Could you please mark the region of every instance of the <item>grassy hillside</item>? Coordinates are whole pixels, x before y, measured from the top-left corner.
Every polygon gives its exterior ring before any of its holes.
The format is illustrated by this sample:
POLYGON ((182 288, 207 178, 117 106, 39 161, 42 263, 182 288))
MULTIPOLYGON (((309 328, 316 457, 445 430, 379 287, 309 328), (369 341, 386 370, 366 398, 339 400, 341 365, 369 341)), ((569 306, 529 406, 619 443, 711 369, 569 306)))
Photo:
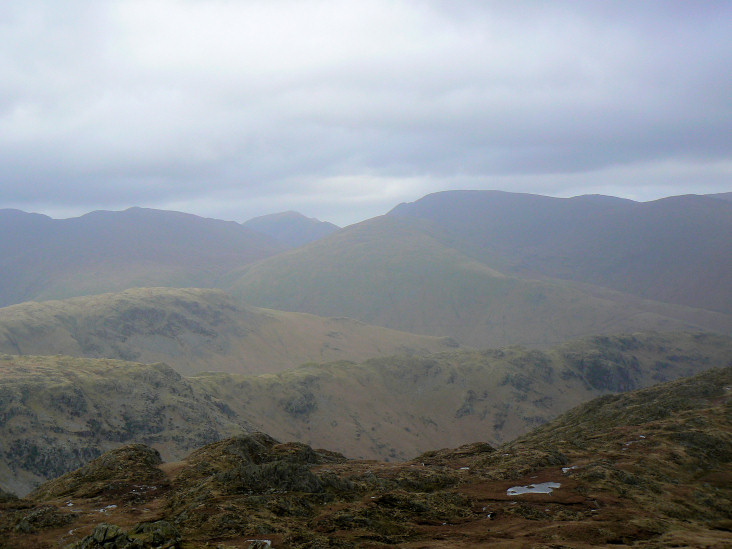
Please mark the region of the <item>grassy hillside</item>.
POLYGON ((464 252, 507 273, 525 277, 544 276, 593 284, 649 299, 724 312, 732 314, 732 239, 732 203, 712 197, 691 195, 671 197, 643 203, 603 196, 582 196, 569 199, 493 191, 448 191, 429 195, 413 203, 399 205, 390 214, 423 227, 440 242, 464 252))
POLYGON ((703 329, 732 334, 732 315, 649 301, 600 288, 565 281, 529 280, 505 275, 432 237, 427 231, 395 216, 384 216, 351 226, 316 242, 245 267, 230 280, 230 291, 255 305, 322 315, 345 315, 367 322, 416 333, 455 337, 462 343, 476 347, 521 344, 544 347, 576 337, 642 330, 678 330, 703 329))
POLYGON ((276 372, 308 361, 363 360, 371 357, 398 354, 427 354, 451 349, 457 345, 448 340, 399 332, 343 318, 323 318, 305 314, 267 310, 244 306, 220 290, 156 288, 142 288, 117 293, 38 303, 30 302, 0 309, 0 352, 27 355, 44 355, 61 354, 70 356, 117 359, 144 362, 164 362, 185 374, 209 371, 248 373, 276 372))
POLYGON ((220 277, 231 269, 276 253, 287 248, 270 237, 243 227, 237 223, 203 218, 185 213, 137 208, 117 212, 98 211, 76 218, 58 220, 14 210, 0 210, 0 269, 4 273, 0 280, 0 306, 32 300, 55 299, 108 292, 143 286, 216 287, 220 277))
POLYGON ((429 449, 452 446, 480 439, 496 444, 507 441, 602 393, 625 391, 728 364, 732 356, 732 339, 717 336, 682 334, 639 334, 575 341, 544 352, 513 347, 482 351, 457 351, 424 357, 390 357, 354 363, 311 364, 281 373, 250 376, 231 374, 208 374, 185 378, 167 366, 64 357, 0 356, 0 487, 24 493, 38 480, 75 468, 100 452, 126 442, 142 442, 158 449, 168 459, 180 459, 193 446, 241 431, 264 430, 281 438, 333 449, 349 456, 395 460, 407 459, 429 449))
POLYGON ((394 464, 348 460, 339 454, 298 443, 282 443, 263 433, 235 437, 201 447, 179 463, 163 463, 157 451, 141 445, 128 445, 105 454, 84 467, 44 484, 23 500, 4 498, 0 503, 0 546, 17 549, 66 546, 72 549, 95 547, 232 547, 300 549, 322 547, 349 549, 356 547, 495 547, 506 549, 533 547, 623 547, 644 548, 675 547, 722 549, 732 545, 732 426, 728 411, 732 398, 732 366, 627 395, 602 397, 576 409, 520 439, 495 449, 483 442, 425 453, 412 462, 394 464))
POLYGON ((254 376, 210 375, 192 377, 190 381, 203 387, 203 392, 227 403, 238 417, 279 439, 296 440, 338 451, 352 458, 407 459, 430 448, 461 445, 479 438, 495 445, 509 440, 581 403, 605 393, 626 391, 693 374, 709 368, 728 365, 732 359, 732 338, 685 334, 635 334, 631 336, 588 338, 563 344, 545 352, 516 347, 479 351, 458 351, 424 357, 394 357, 369 360, 360 364, 339 363, 306 365, 277 375, 254 376))

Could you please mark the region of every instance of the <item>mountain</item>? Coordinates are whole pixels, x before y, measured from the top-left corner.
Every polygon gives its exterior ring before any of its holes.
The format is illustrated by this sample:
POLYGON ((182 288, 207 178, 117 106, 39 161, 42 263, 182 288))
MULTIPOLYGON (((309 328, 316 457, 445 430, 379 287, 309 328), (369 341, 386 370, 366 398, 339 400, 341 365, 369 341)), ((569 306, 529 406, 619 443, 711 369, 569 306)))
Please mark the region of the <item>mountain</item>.
POLYGON ((308 245, 288 251, 233 271, 225 284, 229 291, 254 305, 327 316, 342 315, 395 329, 438 336, 450 336, 467 345, 481 348, 511 344, 521 344, 544 347, 581 336, 644 330, 706 330, 732 334, 732 315, 649 300, 583 283, 553 279, 534 279, 505 274, 459 248, 462 241, 449 245, 442 236, 436 238, 423 221, 400 215, 387 215, 353 225, 308 245))
POLYGON ((272 237, 279 242, 290 247, 297 247, 319 239, 339 230, 338 226, 328 222, 322 222, 316 219, 306 217, 297 212, 288 211, 279 213, 266 215, 254 218, 244 222, 243 226, 272 237))
POLYGON ((31 302, 0 308, 0 352, 21 355, 65 355, 77 357, 104 358, 152 363, 163 361, 185 375, 206 371, 233 372, 250 374, 273 373, 310 361, 324 362, 338 360, 362 361, 372 357, 406 354, 418 355, 454 349, 458 344, 448 339, 417 335, 369 325, 348 318, 323 318, 307 314, 268 310, 245 306, 218 289, 137 288, 118 293, 72 298, 63 301, 31 302))
POLYGON ((714 198, 723 200, 732 201, 732 192, 729 192, 725 193, 721 193, 705 195, 714 198))
POLYGON ((203 218, 185 213, 137 208, 117 212, 96 211, 77 218, 59 220, 36 214, 29 214, 15 210, 0 210, 0 271, 0 306, 27 301, 95 294, 142 286, 215 287, 220 277, 233 268, 274 254, 287 248, 271 238, 235 223, 203 218))
POLYGON ((102 359, 0 355, 0 486, 23 494, 43 480, 76 468, 104 451, 126 443, 150 444, 168 460, 182 459, 194 446, 238 433, 262 430, 280 438, 332 449, 351 457, 405 460, 432 448, 459 445, 479 438, 497 444, 508 441, 580 403, 607 392, 626 391, 728 364, 732 353, 732 339, 719 336, 691 334, 638 334, 609 338, 599 337, 570 342, 546 352, 513 347, 482 351, 455 351, 423 357, 398 356, 351 363, 310 364, 276 374, 251 376, 215 373, 184 377, 162 363, 149 365, 102 359))
POLYGON ((0 547, 138 548, 209 547, 287 548, 420 547, 677 547, 721 549, 732 545, 732 425, 727 410, 731 402, 732 366, 625 395, 602 397, 573 410, 520 439, 496 448, 482 442, 424 453, 410 462, 396 464, 349 460, 336 453, 299 443, 283 443, 263 433, 233 437, 202 447, 176 463, 164 463, 157 451, 142 445, 129 445, 113 450, 77 470, 43 484, 22 500, 7 497, 0 501, 0 547))
MULTIPOLYGON (((432 194, 414 203, 398 206, 391 213, 332 233, 295 249, 247 226, 180 213, 134 208, 121 212, 96 212, 64 221, 11 210, 0 210, 0 269, 0 305, 118 291, 134 287, 215 287, 230 291, 255 306, 327 316, 348 317, 402 331, 455 338, 463 344, 482 347, 516 343, 544 347, 575 337, 641 330, 706 330, 732 334, 732 242, 727 236, 732 228, 732 202, 708 196, 684 196, 643 203, 595 195, 566 199, 485 191, 458 191, 432 194)), ((313 227, 334 228, 289 212, 252 221, 282 238, 308 235, 313 227)))
POLYGON ((548 277, 587 283, 653 300, 724 312, 732 312, 732 203, 705 196, 689 195, 671 197, 643 203, 597 195, 562 199, 543 196, 492 191, 450 191, 429 195, 413 203, 399 205, 389 214, 423 226, 435 239, 507 274, 525 277, 548 277))

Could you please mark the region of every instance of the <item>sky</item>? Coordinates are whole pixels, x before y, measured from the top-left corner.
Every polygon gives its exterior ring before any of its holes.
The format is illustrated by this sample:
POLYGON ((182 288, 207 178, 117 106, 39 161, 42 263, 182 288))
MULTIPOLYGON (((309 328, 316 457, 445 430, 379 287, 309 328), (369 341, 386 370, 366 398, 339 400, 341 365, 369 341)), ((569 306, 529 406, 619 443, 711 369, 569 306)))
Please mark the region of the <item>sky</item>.
POLYGON ((311 0, 90 0, 0 2, 0 205, 65 218, 100 209, 119 210, 134 206, 169 209, 235 221, 292 209, 342 226, 388 212, 393 206, 445 189, 496 189, 564 197, 586 194, 605 194, 645 201, 676 194, 732 192, 732 2, 655 1, 311 0))

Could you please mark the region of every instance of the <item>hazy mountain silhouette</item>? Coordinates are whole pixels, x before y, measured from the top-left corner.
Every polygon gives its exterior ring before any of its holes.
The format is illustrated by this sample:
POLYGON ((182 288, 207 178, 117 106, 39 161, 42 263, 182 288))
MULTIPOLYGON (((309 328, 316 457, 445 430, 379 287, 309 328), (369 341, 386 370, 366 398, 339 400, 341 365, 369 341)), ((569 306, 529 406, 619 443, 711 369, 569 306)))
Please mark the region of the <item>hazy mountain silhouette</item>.
POLYGON ((713 198, 720 199, 730 201, 732 201, 732 192, 729 192, 725 193, 721 193, 705 195, 713 198))
POLYGON ((76 218, 58 220, 36 214, 29 214, 15 210, 0 210, 0 265, 3 275, 0 279, 0 306, 26 301, 94 294, 142 286, 215 287, 221 276, 230 269, 281 251, 286 247, 273 239, 233 222, 220 221, 177 212, 136 208, 118 212, 98 211, 76 218))
MULTIPOLYGON (((572 281, 545 278, 541 280, 505 275, 474 253, 457 249, 467 249, 472 241, 459 234, 450 243, 444 230, 432 222, 401 215, 387 215, 353 225, 313 243, 246 266, 231 278, 230 291, 257 306, 329 316, 344 315, 370 323, 410 332, 455 337, 464 344, 479 347, 519 343, 537 346, 545 346, 579 336, 641 330, 674 330, 704 329, 732 334, 732 315, 658 302, 572 281)), ((539 204, 544 197, 534 197, 539 204)))
POLYGON ((526 277, 544 276, 593 284, 655 300, 732 313, 732 203, 705 196, 690 195, 672 197, 645 203, 603 196, 583 196, 567 199, 493 191, 449 191, 429 195, 413 203, 397 206, 389 214, 417 223, 434 238, 506 273, 526 277))
POLYGON ((568 199, 490 191, 454 191, 432 194, 414 203, 397 206, 389 215, 373 218, 287 251, 296 233, 315 239, 310 229, 333 231, 333 227, 290 212, 250 221, 289 243, 241 225, 174 212, 134 208, 121 212, 96 212, 65 221, 11 210, 1 210, 0 304, 102 293, 140 286, 217 287, 232 291, 256 306, 328 316, 349 316, 369 323, 421 334, 456 337, 463 343, 478 347, 516 343, 544 346, 579 336, 639 330, 708 330, 732 334, 732 202, 708 196, 681 196, 645 203, 603 196, 586 196, 568 199))
POLYGON ((254 218, 243 223, 243 226, 270 236, 278 241, 291 247, 296 247, 316 240, 337 231, 340 227, 328 222, 323 222, 313 218, 309 218, 297 212, 288 211, 254 218))

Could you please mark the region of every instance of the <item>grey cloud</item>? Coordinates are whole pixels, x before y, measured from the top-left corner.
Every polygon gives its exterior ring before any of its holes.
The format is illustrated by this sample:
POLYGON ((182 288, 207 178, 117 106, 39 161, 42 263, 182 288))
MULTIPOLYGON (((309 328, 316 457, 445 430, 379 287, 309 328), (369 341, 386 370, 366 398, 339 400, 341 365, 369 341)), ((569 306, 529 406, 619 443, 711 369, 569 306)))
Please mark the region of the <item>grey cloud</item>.
MULTIPOLYGON (((3 168, 0 204, 40 204, 39 197, 63 207, 181 204, 212 212, 235 200, 277 205, 299 200, 303 205, 334 204, 339 196, 359 204, 349 187, 357 176, 370 180, 360 204, 379 203, 371 187, 402 179, 404 193, 430 192, 434 186, 510 184, 515 190, 542 192, 547 177, 565 174, 566 189, 578 189, 574 173, 600 181, 617 166, 654 165, 675 159, 691 166, 729 162, 732 148, 732 40, 730 3, 622 2, 334 2, 330 1, 229 3, 197 0, 185 2, 35 3, 0 6, 0 161, 3 168), (320 182, 340 180, 343 186, 322 194, 320 182)), ((694 192, 693 172, 686 182, 673 179, 681 192, 694 192)), ((712 180, 721 185, 726 173, 723 169, 712 180)), ((398 196, 383 192, 382 203, 398 196)))

